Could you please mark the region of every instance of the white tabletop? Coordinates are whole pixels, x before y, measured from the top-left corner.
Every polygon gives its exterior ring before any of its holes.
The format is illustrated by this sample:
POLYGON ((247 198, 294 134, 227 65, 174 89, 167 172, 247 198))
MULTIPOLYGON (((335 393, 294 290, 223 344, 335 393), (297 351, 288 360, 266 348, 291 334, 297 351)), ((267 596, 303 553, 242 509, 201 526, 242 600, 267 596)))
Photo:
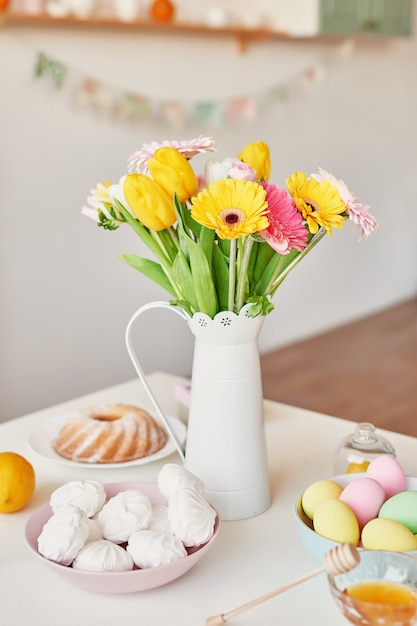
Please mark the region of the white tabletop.
MULTIPOLYGON (((126 480, 155 481, 160 469, 165 462, 181 462, 177 452, 160 461, 130 468, 102 469, 70 467, 44 459, 29 448, 27 438, 30 432, 51 417, 97 403, 135 403, 149 409, 154 409, 139 381, 134 380, 0 425, 0 450, 20 452, 33 464, 37 478, 36 491, 28 506, 20 512, 0 515, 0 620, 6 626, 81 626, 121 626, 125 624, 140 624, 144 626, 204 626, 206 617, 229 611, 316 568, 302 547, 295 529, 292 507, 297 494, 309 483, 333 474, 333 453, 343 436, 353 431, 354 423, 265 400, 265 419, 273 502, 270 509, 259 517, 237 522, 224 522, 218 539, 205 557, 184 576, 165 586, 141 593, 104 595, 85 592, 73 586, 32 557, 25 545, 24 530, 28 517, 41 505, 48 501, 50 493, 61 484, 76 479, 92 479, 106 483, 126 480)), ((320 575, 230 620, 230 625, 295 626, 347 625, 330 596, 324 575, 320 575)), ((152 374, 149 381, 164 410, 174 416, 179 408, 174 393, 174 385, 182 380, 166 374, 152 374)), ((381 431, 394 445, 399 460, 408 474, 417 475, 416 439, 397 434, 381 431)))

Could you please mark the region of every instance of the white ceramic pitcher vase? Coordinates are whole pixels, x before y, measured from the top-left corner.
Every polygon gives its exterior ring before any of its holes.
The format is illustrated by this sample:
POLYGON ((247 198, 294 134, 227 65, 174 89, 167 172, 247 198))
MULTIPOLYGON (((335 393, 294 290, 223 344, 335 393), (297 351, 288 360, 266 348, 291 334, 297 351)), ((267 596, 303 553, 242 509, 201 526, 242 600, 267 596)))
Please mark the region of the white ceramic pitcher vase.
POLYGON ((270 507, 270 489, 264 425, 262 386, 258 342, 258 337, 264 321, 263 315, 253 318, 248 315, 248 304, 237 314, 228 311, 217 314, 214 319, 202 313, 196 313, 192 318, 184 311, 165 302, 154 302, 141 307, 132 317, 126 330, 126 345, 135 368, 150 396, 160 417, 173 439, 187 469, 199 476, 204 482, 208 498, 223 520, 237 520, 256 516, 270 507), (177 439, 147 382, 132 346, 130 331, 132 324, 143 311, 158 307, 168 308, 186 320, 195 338, 187 439, 185 452, 177 439))

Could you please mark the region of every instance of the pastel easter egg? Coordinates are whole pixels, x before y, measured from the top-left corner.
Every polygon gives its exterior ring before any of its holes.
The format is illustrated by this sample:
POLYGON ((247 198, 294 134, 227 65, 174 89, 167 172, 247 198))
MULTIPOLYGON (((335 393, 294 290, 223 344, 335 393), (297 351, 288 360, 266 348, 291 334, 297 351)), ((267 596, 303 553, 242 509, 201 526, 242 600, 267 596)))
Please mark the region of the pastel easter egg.
POLYGON ((417 491, 413 490, 407 490, 399 493, 391 497, 383 504, 379 512, 379 517, 398 521, 408 528, 413 534, 417 534, 417 491))
POLYGON ((411 531, 405 526, 397 521, 385 518, 378 517, 368 522, 362 530, 361 537, 363 548, 371 550, 406 551, 417 550, 417 539, 411 531))
POLYGON ((386 499, 387 499, 396 494, 405 490, 406 484, 406 479, 404 471, 397 459, 390 455, 384 454, 372 460, 366 471, 366 476, 377 480, 384 488, 386 499))
POLYGON ((369 461, 364 461, 360 463, 355 463, 353 462, 349 464, 346 470, 346 473, 364 473, 369 465, 369 461))
POLYGON ((302 496, 302 507, 307 516, 312 520, 317 507, 320 503, 328 499, 337 499, 340 495, 343 489, 341 485, 334 481, 329 479, 323 479, 313 483, 308 487, 307 487, 302 496))
POLYGON ((350 543, 356 546, 359 541, 360 531, 358 522, 354 513, 350 507, 339 499, 329 499, 322 502, 317 506, 313 519, 313 526, 316 533, 326 538, 339 543, 350 543))
POLYGON ((347 504, 354 512, 361 528, 369 521, 377 516, 379 511, 385 500, 385 493, 384 489, 380 483, 372 478, 366 477, 360 477, 347 485, 340 494, 339 499, 347 504))

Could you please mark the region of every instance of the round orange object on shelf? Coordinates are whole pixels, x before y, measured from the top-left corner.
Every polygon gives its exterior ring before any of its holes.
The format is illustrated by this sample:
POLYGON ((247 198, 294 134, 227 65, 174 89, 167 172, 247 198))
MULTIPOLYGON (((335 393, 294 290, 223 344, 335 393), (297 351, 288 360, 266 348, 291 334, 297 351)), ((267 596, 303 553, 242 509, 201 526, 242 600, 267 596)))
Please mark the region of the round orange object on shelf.
POLYGON ((10 3, 10 0, 0 0, 0 11, 3 11, 7 9, 10 3))
POLYGON ((173 3, 169 0, 154 0, 150 6, 150 14, 153 20, 159 22, 168 22, 172 21, 175 11, 175 7, 173 3))

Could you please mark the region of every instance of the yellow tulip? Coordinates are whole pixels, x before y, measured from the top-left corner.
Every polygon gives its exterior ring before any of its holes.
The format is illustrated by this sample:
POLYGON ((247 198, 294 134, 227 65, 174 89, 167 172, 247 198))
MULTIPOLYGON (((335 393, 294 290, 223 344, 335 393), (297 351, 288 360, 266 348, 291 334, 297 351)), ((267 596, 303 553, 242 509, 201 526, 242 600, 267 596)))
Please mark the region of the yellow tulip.
POLYGON ((196 194, 199 188, 199 181, 190 164, 186 158, 177 150, 171 147, 163 147, 155 151, 154 157, 148 159, 148 167, 153 179, 172 197, 176 193, 179 201, 184 202, 196 194))
POLYGON ((242 150, 238 156, 239 159, 253 168, 256 172, 258 180, 269 181, 271 166, 269 148, 267 144, 259 140, 258 142, 249 144, 242 150))
POLYGON ((123 188, 124 196, 131 210, 144 226, 155 231, 160 231, 171 226, 175 223, 176 219, 172 198, 159 184, 144 174, 130 174, 126 176, 123 188))

